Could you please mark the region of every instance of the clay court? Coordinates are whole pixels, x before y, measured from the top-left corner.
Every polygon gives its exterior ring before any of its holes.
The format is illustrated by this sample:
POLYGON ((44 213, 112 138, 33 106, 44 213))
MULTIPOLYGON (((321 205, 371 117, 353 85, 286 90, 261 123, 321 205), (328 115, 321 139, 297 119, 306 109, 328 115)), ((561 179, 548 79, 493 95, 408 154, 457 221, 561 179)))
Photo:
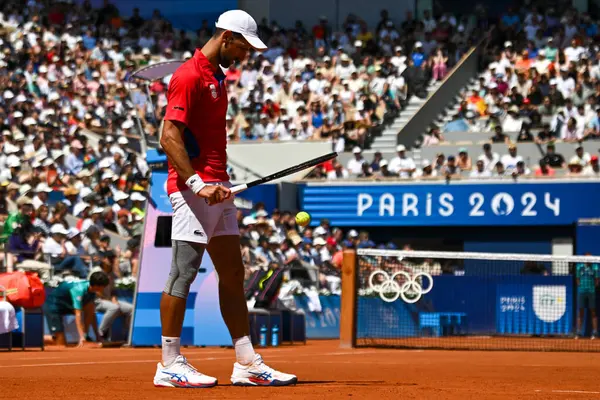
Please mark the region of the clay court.
POLYGON ((168 395, 170 399, 208 398, 223 399, 248 399, 269 398, 286 399, 352 398, 393 399, 483 399, 585 399, 600 398, 600 353, 589 353, 403 350, 365 348, 355 349, 339 349, 339 341, 312 341, 305 345, 288 346, 260 350, 271 366, 298 374, 300 381, 297 386, 285 388, 242 388, 229 386, 233 355, 232 349, 210 348, 188 348, 183 351, 192 362, 204 372, 217 377, 222 384, 215 388, 174 390, 153 388, 152 380, 160 349, 102 349, 98 348, 68 349, 48 348, 44 351, 0 352, 0 398, 116 399, 159 399, 168 395))

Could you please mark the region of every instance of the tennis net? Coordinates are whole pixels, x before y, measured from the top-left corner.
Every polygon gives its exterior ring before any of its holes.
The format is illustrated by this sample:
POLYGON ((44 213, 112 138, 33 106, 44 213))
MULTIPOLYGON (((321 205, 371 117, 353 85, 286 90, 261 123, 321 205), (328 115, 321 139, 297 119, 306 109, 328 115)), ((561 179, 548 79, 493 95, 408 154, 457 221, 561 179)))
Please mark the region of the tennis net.
POLYGON ((355 297, 353 342, 354 346, 490 350, 593 351, 600 351, 600 339, 595 340, 597 327, 595 321, 596 292, 600 276, 600 257, 422 251, 398 251, 367 249, 358 249, 355 255, 355 297))

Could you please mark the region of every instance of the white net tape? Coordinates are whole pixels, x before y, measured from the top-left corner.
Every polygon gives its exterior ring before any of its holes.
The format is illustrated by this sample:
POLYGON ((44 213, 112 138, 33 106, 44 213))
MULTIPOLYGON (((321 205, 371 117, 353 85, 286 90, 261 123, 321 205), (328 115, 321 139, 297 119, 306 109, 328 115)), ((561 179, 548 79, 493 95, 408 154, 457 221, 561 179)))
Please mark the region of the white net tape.
POLYGON ((457 252, 427 251, 397 250, 365 249, 357 249, 357 255, 362 256, 396 257, 400 259, 405 257, 410 258, 439 259, 470 260, 510 261, 527 261, 542 262, 565 263, 600 263, 600 257, 596 256, 568 256, 550 255, 528 254, 506 253, 457 252))

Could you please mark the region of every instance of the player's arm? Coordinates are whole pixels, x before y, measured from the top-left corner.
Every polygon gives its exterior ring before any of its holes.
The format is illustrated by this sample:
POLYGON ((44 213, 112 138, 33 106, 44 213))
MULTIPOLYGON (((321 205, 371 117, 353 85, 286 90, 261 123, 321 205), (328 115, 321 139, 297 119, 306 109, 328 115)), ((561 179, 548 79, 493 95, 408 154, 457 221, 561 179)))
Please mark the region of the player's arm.
POLYGON ((196 195, 206 198, 212 204, 222 202, 231 196, 230 190, 220 185, 207 186, 193 168, 184 143, 184 132, 191 120, 190 116, 195 109, 197 100, 201 97, 202 85, 196 79, 175 74, 170 82, 168 94, 168 104, 160 143, 169 161, 179 176, 196 195))
POLYGON ((169 161, 181 179, 187 182, 189 178, 196 174, 192 166, 184 144, 183 137, 186 126, 183 122, 172 120, 164 120, 163 133, 161 137, 160 143, 162 147, 167 155, 169 161))
POLYGON ((200 197, 207 198, 210 204, 214 204, 219 203, 229 198, 232 195, 229 189, 219 185, 215 185, 207 186, 193 169, 190 159, 185 148, 183 137, 186 128, 185 124, 179 121, 164 120, 163 132, 160 143, 167 156, 169 161, 179 176, 194 193, 200 197))
POLYGON ((79 337, 79 341, 78 346, 81 347, 85 342, 85 336, 86 338, 83 320, 83 314, 81 309, 74 309, 76 327, 79 337))

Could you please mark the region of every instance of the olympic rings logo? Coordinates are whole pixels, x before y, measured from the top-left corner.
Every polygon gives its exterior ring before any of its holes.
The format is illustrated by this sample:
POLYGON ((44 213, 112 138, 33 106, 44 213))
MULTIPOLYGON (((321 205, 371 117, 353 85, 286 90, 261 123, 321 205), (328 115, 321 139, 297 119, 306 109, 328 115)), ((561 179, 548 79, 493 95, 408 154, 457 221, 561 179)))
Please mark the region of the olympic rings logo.
POLYGON ((419 272, 411 276, 408 272, 402 271, 397 272, 390 276, 390 275, 381 269, 372 273, 369 278, 369 285, 372 290, 378 293, 382 300, 390 303, 395 301, 400 297, 407 303, 415 303, 419 301, 423 295, 429 293, 433 287, 433 279, 431 275, 425 272, 419 272), (429 283, 425 289, 419 279, 421 277, 429 279, 429 283), (373 281, 376 276, 382 276, 383 282, 379 284, 373 281), (397 280, 398 277, 404 277, 405 281, 399 283, 397 280))

